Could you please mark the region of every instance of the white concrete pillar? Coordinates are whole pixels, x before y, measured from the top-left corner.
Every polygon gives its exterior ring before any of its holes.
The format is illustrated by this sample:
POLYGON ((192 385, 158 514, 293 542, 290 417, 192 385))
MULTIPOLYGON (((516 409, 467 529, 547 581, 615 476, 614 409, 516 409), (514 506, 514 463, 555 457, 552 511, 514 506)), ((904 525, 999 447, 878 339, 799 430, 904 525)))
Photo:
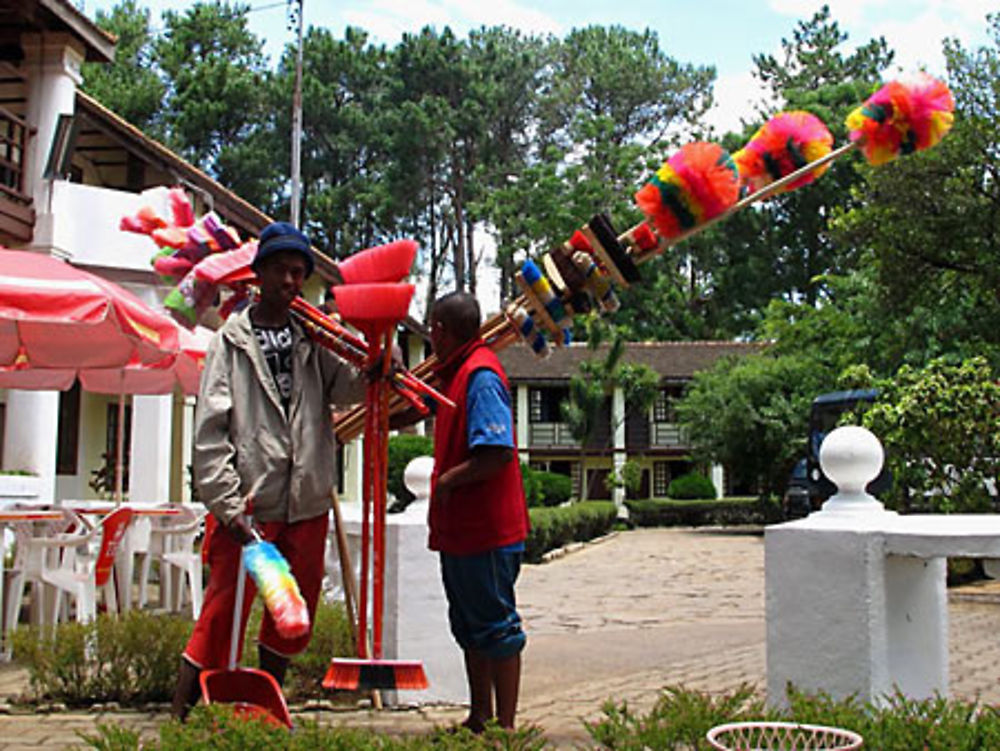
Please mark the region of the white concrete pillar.
POLYGON ((530 454, 530 434, 529 387, 525 385, 516 385, 515 406, 517 411, 516 426, 516 439, 519 451, 519 460, 523 463, 529 462, 530 454))
POLYGON ((7 394, 5 413, 5 426, 2 456, 2 467, 6 470, 22 470, 31 472, 39 477, 39 500, 50 503, 55 500, 56 456, 58 433, 59 393, 52 391, 32 391, 10 390, 7 394))
MULTIPOLYGON (((419 691, 385 691, 383 698, 388 705, 436 704, 468 702, 468 693, 461 650, 451 636, 447 615, 447 602, 441 578, 439 556, 427 548, 427 513, 430 475, 433 469, 433 458, 419 456, 408 465, 404 478, 406 485, 417 497, 404 512, 387 516, 384 619, 383 624, 383 658, 388 659, 421 662, 429 683, 428 689, 419 691)), ((361 509, 358 504, 342 508, 346 536, 357 580, 360 562, 361 509)), ((335 593, 340 581, 334 535, 327 556, 327 572, 335 593)), ((369 628, 371 624, 371 576, 369 576, 369 628)))
POLYGON ((181 460, 180 489, 180 499, 182 503, 192 503, 192 479, 194 428, 194 418, 197 399, 193 396, 185 396, 183 402, 181 424, 181 439, 180 450, 181 460))
POLYGON ((710 477, 716 491, 716 498, 721 498, 725 495, 724 472, 722 465, 716 464, 712 464, 710 468, 710 477))
MULTIPOLYGON (((625 407, 624 392, 622 388, 615 386, 612 396, 611 422, 613 430, 613 470, 616 476, 620 477, 622 468, 627 459, 625 448, 625 407)), ((624 511, 625 489, 620 485, 613 489, 612 498, 620 514, 624 511)))
POLYGON ((67 251, 52 247, 54 243, 53 218, 49 205, 49 184, 42 177, 52 145, 60 114, 72 114, 75 110, 76 89, 82 81, 80 67, 84 59, 84 52, 69 35, 47 33, 43 34, 29 33, 21 37, 25 58, 22 68, 28 72, 27 122, 33 131, 26 153, 25 191, 33 197, 36 219, 32 246, 66 257, 67 251))
POLYGON ((132 398, 132 421, 130 455, 129 499, 134 502, 149 503, 166 503, 170 498, 170 477, 172 449, 173 394, 148 396, 138 395, 132 398))
POLYGON ((363 496, 363 465, 364 461, 363 446, 363 436, 355 439, 344 447, 344 492, 342 501, 360 506, 363 496))

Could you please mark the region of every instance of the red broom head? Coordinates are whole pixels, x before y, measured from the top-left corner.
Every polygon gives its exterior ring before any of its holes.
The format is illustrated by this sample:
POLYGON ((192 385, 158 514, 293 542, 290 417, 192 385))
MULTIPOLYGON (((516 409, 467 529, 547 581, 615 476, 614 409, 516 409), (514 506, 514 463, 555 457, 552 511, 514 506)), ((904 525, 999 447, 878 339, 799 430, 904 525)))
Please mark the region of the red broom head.
POLYGON ((333 290, 338 311, 345 321, 371 334, 374 330, 387 328, 406 317, 415 288, 413 284, 391 283, 372 283, 370 284, 348 284, 335 286, 333 290))
POLYGON ((584 251, 590 253, 592 252, 592 248, 588 239, 580 230, 575 230, 569 241, 570 246, 575 250, 584 251))
POLYGON ((908 79, 889 82, 877 91, 861 106, 851 112, 846 121, 851 141, 860 142, 861 151, 870 164, 877 166, 891 161, 900 155, 922 150, 936 145, 952 127, 954 103, 951 93, 945 84, 924 73, 920 73, 908 79))
POLYGON ((738 197, 739 183, 737 170, 730 154, 717 144, 702 142, 695 142, 686 145, 665 162, 648 183, 635 194, 637 205, 655 226, 658 233, 664 239, 673 238, 722 213, 734 205, 738 197))
POLYGON ((345 284, 399 282, 409 274, 418 248, 417 243, 409 239, 397 241, 358 252, 343 260, 338 262, 338 269, 345 284))
MULTIPOLYGON (((833 136, 823 122, 816 116, 804 111, 791 111, 777 114, 769 120, 757 131, 744 148, 734 153, 733 158, 739 171, 741 181, 755 192, 828 154, 832 150, 833 136)), ((828 163, 810 172, 782 188, 779 192, 787 192, 812 182, 830 168, 828 163)))

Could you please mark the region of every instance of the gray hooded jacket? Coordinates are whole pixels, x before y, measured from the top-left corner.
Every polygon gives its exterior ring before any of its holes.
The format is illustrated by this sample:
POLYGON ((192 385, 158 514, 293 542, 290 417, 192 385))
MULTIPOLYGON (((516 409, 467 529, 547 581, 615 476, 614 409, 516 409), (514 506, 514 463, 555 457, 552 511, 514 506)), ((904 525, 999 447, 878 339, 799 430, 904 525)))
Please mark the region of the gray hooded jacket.
POLYGON ((253 516, 260 521, 296 522, 328 513, 336 474, 336 457, 331 408, 360 402, 364 395, 364 381, 353 368, 308 338, 293 320, 293 365, 291 398, 286 416, 274 378, 259 348, 247 309, 230 317, 216 334, 207 351, 195 418, 193 470, 198 496, 221 523, 226 524, 243 511, 247 494, 253 493, 253 516))

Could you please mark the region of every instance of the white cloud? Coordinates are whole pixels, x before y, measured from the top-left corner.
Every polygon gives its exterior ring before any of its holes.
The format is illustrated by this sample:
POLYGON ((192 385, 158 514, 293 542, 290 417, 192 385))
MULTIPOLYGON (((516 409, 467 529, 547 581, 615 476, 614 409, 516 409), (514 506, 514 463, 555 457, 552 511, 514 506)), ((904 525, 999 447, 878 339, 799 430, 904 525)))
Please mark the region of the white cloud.
POLYGON ((731 131, 739 133, 742 129, 741 119, 753 123, 756 118, 756 105, 766 101, 766 92, 759 80, 754 77, 750 71, 720 75, 714 86, 714 105, 705 118, 706 123, 714 128, 719 135, 731 131))
POLYGON ((376 0, 360 10, 345 10, 343 16, 349 24, 361 27, 369 31, 373 38, 388 44, 394 44, 404 32, 415 32, 426 26, 432 26, 439 30, 447 26, 460 35, 464 35, 468 30, 482 26, 504 25, 532 33, 558 33, 562 31, 562 25, 550 16, 538 10, 511 0, 493 0, 487 4, 477 0, 376 0))

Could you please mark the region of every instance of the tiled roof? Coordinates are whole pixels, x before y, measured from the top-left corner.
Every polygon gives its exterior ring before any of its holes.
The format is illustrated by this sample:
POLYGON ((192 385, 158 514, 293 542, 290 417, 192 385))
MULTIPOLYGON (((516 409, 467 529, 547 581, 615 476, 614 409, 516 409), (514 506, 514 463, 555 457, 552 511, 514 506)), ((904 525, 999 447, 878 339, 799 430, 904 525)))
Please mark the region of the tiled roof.
MULTIPOLYGON (((762 351, 766 344, 725 341, 679 341, 675 342, 656 342, 630 343, 626 345, 625 361, 649 366, 658 372, 666 379, 689 379, 696 373, 712 366, 719 359, 728 356, 743 356, 762 351)), ((582 361, 602 356, 607 346, 600 348, 596 354, 584 344, 575 344, 565 348, 554 348, 550 357, 543 359, 536 357, 527 346, 520 342, 501 351, 499 357, 510 379, 517 381, 554 381, 565 380, 578 373, 579 366, 582 361)))

